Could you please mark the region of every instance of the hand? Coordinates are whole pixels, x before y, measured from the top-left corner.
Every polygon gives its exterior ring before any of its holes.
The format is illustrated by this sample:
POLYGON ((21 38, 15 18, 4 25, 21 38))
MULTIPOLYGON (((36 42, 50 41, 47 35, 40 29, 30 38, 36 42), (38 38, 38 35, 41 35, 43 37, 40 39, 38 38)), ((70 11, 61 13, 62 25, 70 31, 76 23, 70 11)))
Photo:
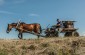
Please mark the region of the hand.
POLYGON ((57 26, 62 26, 59 24, 57 24, 57 26))

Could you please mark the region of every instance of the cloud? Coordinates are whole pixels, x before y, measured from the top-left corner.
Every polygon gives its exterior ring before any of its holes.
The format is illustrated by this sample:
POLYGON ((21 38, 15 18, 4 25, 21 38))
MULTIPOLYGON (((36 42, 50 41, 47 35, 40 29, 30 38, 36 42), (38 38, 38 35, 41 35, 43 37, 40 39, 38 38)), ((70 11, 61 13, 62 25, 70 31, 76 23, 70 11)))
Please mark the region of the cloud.
POLYGON ((0 6, 4 4, 18 4, 23 3, 27 0, 0 0, 0 6))
POLYGON ((0 5, 2 5, 6 2, 4 0, 0 0, 0 5))
POLYGON ((81 34, 80 32, 81 36, 85 36, 85 32, 81 32, 81 34))
POLYGON ((0 11, 1 14, 14 14, 14 13, 6 11, 0 11))
POLYGON ((14 0, 15 5, 16 4, 23 3, 27 0, 14 0))
POLYGON ((36 14, 32 14, 34 13, 30 14, 29 15, 29 16, 33 16, 38 17, 40 15, 36 14))

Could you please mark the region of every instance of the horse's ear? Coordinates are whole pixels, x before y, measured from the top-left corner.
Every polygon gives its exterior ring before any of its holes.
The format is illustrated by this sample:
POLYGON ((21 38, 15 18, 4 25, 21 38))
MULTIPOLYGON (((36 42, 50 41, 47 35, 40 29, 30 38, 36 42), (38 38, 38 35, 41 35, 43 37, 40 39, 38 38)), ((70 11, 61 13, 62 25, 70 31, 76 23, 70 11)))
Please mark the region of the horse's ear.
POLYGON ((9 24, 8 25, 9 27, 9 24))

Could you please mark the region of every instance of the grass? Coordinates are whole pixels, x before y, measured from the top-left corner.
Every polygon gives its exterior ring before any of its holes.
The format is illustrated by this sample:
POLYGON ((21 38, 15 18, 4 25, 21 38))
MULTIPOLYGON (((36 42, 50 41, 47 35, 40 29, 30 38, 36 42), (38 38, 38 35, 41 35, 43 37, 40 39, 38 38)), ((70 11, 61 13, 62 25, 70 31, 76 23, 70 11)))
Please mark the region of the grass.
POLYGON ((0 55, 84 55, 85 53, 85 37, 72 37, 58 38, 60 37, 56 38, 57 37, 53 38, 47 38, 35 39, 31 39, 27 40, 29 39, 19 40, 0 40, 0 55))
POLYGON ((8 55, 8 51, 5 49, 0 49, 0 55, 8 55))
POLYGON ((31 44, 28 48, 28 49, 33 50, 37 49, 36 48, 36 46, 32 45, 31 44))
POLYGON ((48 47, 49 45, 49 43, 41 43, 41 46, 44 47, 48 47))

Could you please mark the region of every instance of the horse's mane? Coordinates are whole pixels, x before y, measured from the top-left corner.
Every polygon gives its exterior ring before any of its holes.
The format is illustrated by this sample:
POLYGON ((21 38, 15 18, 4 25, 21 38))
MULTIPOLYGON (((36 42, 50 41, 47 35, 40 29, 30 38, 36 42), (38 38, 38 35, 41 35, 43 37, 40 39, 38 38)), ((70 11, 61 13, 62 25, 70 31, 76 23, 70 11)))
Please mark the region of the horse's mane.
MULTIPOLYGON (((20 24, 27 24, 25 22, 21 22, 20 24)), ((13 24, 18 24, 16 23, 10 23, 13 24)))
POLYGON ((25 22, 21 22, 21 24, 27 24, 25 22))
POLYGON ((33 24, 40 24, 38 23, 30 23, 33 24))
POLYGON ((16 23, 10 23, 13 24, 18 24, 16 23))
MULTIPOLYGON (((19 24, 26 24, 28 23, 22 22, 19 24)), ((16 25, 18 23, 11 23, 12 25, 16 25)), ((29 23, 32 24, 40 24, 38 23, 29 23)))

